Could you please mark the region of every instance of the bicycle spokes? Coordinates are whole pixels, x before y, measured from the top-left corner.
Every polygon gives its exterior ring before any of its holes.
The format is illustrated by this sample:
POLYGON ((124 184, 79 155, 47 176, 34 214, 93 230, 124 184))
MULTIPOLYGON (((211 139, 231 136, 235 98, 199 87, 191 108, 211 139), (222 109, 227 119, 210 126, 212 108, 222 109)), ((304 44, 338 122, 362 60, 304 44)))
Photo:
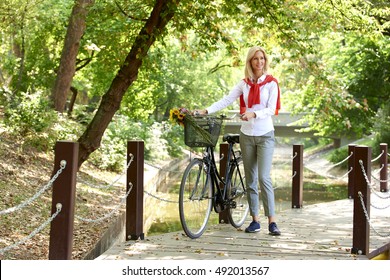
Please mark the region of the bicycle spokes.
POLYGON ((180 187, 179 200, 179 208, 181 224, 186 234, 192 238, 197 238, 201 236, 205 229, 210 215, 212 204, 212 187, 209 175, 204 169, 202 160, 198 159, 194 159, 187 167, 184 173, 180 187))

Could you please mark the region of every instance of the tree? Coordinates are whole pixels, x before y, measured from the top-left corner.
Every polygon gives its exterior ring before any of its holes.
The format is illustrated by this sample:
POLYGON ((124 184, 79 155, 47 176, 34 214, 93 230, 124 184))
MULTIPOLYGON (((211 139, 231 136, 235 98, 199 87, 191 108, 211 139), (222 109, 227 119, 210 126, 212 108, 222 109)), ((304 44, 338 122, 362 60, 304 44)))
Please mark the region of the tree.
POLYGON ((52 99, 54 107, 58 112, 64 112, 68 94, 71 88, 72 81, 76 70, 76 61, 80 44, 81 37, 83 36, 86 26, 85 22, 88 13, 88 9, 94 4, 94 0, 76 0, 70 17, 63 50, 60 63, 52 93, 52 99))
MULTIPOLYGON (((318 10, 322 11, 314 21, 309 20, 302 24, 302 30, 309 30, 309 40, 312 49, 311 53, 300 52, 295 64, 291 63, 285 69, 284 75, 289 76, 287 87, 290 90, 284 93, 291 100, 290 109, 294 112, 307 112, 305 119, 309 124, 309 129, 323 136, 340 135, 355 137, 359 137, 372 132, 374 122, 373 118, 380 107, 388 101, 389 79, 389 40, 387 36, 390 22, 389 1, 380 1, 363 2, 356 0, 348 1, 322 1, 317 9, 310 7, 300 7, 302 13, 309 13, 305 18, 313 18, 308 15, 318 10), (320 27, 321 17, 324 24, 320 27)), ((287 51, 286 54, 293 57, 296 52, 287 51)), ((310 4, 320 4, 315 1, 310 4)))
MULTIPOLYGON (((283 108, 286 108, 287 98, 299 103, 293 108, 311 111, 313 127, 324 133, 344 130, 349 126, 354 127, 358 115, 351 108, 355 96, 365 80, 352 79, 354 63, 344 77, 332 61, 333 56, 338 56, 337 41, 342 48, 342 40, 336 41, 331 49, 327 43, 334 34, 343 35, 354 33, 361 37, 372 37, 379 50, 387 44, 378 44, 378 33, 385 37, 389 29, 389 4, 387 0, 309 1, 286 0, 282 1, 263 0, 257 1, 233 0, 229 1, 150 0, 97 1, 88 11, 85 30, 78 35, 80 48, 67 58, 71 64, 66 72, 67 80, 61 94, 66 96, 71 86, 88 93, 88 97, 101 100, 100 104, 93 119, 80 139, 80 165, 99 146, 107 125, 120 108, 130 116, 146 118, 150 115, 140 114, 144 106, 148 109, 141 113, 154 114, 156 120, 161 120, 169 108, 183 102, 187 96, 203 88, 211 90, 202 96, 207 101, 220 97, 231 85, 226 86, 219 71, 237 66, 242 70, 241 57, 248 47, 257 44, 264 46, 274 59, 274 65, 281 65, 277 70, 283 92, 283 108), (86 48, 95 44, 102 50, 94 56, 86 48), (87 67, 81 68, 76 66, 78 61, 92 61, 87 67), (215 74, 215 79, 205 83, 208 72, 215 74), (170 45, 171 38, 176 38, 179 43, 170 45), (212 57, 216 55, 222 59, 214 62, 212 57), (203 59, 204 67, 197 67, 203 59), (171 56, 165 54, 166 49, 170 51, 171 56), (341 118, 351 115, 350 120, 341 118), (192 73, 195 68, 200 71, 192 73), (289 97, 288 90, 293 93, 289 97)), ((24 37, 24 61, 1 48, 1 80, 7 81, 7 74, 20 77, 21 87, 12 86, 13 92, 40 89, 46 95, 48 89, 52 89, 56 70, 59 80, 64 77, 58 67, 62 46, 57 43, 64 41, 64 26, 70 21, 71 1, 30 0, 23 26, 17 24, 20 20, 20 9, 26 1, 18 0, 6 0, 0 3, 0 14, 4 19, 0 24, 5 33, 0 33, 2 47, 7 43, 16 42, 20 45, 24 37), (8 13, 8 6, 12 7, 12 13, 8 13), (9 40, 13 35, 17 40, 9 40)), ((381 71, 380 58, 366 55, 362 57, 369 60, 375 58, 376 68, 365 68, 381 71)), ((206 102, 200 98, 192 102, 202 105, 206 102)), ((63 111, 65 97, 58 108, 63 111)), ((377 53, 388 54, 387 48, 377 53)), ((386 94, 386 87, 377 87, 386 94)))
POLYGON ((175 14, 179 0, 157 0, 149 17, 140 31, 132 46, 130 51, 111 84, 110 88, 103 96, 100 104, 94 117, 83 134, 78 141, 80 143, 79 160, 79 167, 87 159, 90 154, 98 148, 105 130, 116 112, 120 107, 123 96, 129 87, 136 79, 143 60, 146 56, 151 45, 163 34, 168 23, 175 14))

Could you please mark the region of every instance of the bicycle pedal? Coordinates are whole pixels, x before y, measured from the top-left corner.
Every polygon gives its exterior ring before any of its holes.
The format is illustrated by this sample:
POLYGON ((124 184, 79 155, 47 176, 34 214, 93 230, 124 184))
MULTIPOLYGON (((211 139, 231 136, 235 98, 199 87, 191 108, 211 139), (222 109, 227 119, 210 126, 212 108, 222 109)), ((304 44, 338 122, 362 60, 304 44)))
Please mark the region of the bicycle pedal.
POLYGON ((237 203, 235 201, 231 201, 229 204, 229 207, 235 209, 237 207, 237 203))
POLYGON ((215 212, 218 213, 219 213, 225 210, 225 207, 221 204, 215 204, 214 207, 215 212))

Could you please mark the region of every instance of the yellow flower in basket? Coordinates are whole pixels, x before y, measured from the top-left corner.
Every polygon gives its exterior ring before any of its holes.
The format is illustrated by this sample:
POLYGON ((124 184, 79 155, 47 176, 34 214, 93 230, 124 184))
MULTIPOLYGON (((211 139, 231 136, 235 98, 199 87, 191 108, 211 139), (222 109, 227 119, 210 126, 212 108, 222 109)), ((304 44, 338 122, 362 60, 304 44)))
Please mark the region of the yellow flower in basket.
POLYGON ((170 115, 169 119, 170 119, 172 123, 176 123, 182 126, 184 126, 184 119, 187 112, 188 114, 188 110, 184 108, 180 108, 180 109, 175 108, 170 110, 170 115))
POLYGON ((215 144, 212 139, 209 131, 205 130, 205 126, 209 127, 206 119, 206 121, 201 118, 194 118, 188 110, 184 108, 179 109, 175 108, 170 110, 170 115, 169 119, 170 119, 172 123, 181 125, 181 126, 185 127, 185 141, 188 146, 214 146, 215 144), (193 137, 197 140, 189 139, 193 137))

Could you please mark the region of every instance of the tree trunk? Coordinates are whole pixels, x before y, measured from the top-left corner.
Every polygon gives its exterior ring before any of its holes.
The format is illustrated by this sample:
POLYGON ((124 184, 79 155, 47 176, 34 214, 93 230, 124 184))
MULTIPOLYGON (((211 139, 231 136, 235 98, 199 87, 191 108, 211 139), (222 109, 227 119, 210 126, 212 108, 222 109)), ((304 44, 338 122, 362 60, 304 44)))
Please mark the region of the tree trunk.
POLYGON ((77 88, 73 87, 71 87, 70 90, 72 91, 72 95, 68 110, 68 116, 71 116, 73 111, 74 106, 78 93, 78 92, 77 88))
POLYGON ((83 36, 86 26, 86 19, 88 12, 88 8, 93 5, 95 0, 76 0, 69 21, 60 63, 55 83, 52 92, 52 99, 55 110, 59 112, 64 112, 67 98, 75 72, 76 64, 76 60, 79 48, 81 37, 83 36))
POLYGON ((123 97, 128 88, 136 79, 144 58, 146 57, 149 49, 159 36, 161 36, 167 24, 172 18, 180 0, 157 0, 150 16, 138 35, 130 51, 108 90, 103 96, 97 112, 85 131, 78 141, 80 143, 79 158, 79 167, 87 160, 90 154, 100 147, 102 137, 108 125, 119 108, 123 97))

